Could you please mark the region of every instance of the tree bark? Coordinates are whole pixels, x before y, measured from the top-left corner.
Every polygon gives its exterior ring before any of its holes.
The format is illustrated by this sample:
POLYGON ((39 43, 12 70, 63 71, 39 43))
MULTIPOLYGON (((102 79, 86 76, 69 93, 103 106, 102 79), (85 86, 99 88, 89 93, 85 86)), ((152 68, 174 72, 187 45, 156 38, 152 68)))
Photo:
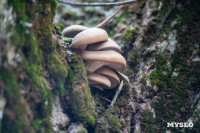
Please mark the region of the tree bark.
POLYGON ((169 1, 155 0, 141 1, 133 4, 111 21, 104 27, 108 32, 113 33, 117 32, 113 37, 121 44, 123 56, 127 59, 127 68, 123 73, 128 75, 130 80, 130 85, 124 80, 124 85, 114 105, 109 106, 115 94, 116 89, 103 92, 94 88, 90 88, 88 85, 86 70, 83 61, 76 51, 71 51, 67 43, 63 42, 61 32, 54 22, 57 4, 56 0, 43 1, 43 0, 34 1, 30 0, 1 0, 0 3, 0 109, 0 132, 5 133, 36 133, 67 132, 71 133, 86 132, 124 133, 153 132, 196 132, 200 131, 199 122, 200 124, 200 95, 200 48, 199 43, 200 33, 199 0, 176 1, 174 0, 169 1), (193 128, 183 128, 167 127, 167 122, 193 122, 193 128))

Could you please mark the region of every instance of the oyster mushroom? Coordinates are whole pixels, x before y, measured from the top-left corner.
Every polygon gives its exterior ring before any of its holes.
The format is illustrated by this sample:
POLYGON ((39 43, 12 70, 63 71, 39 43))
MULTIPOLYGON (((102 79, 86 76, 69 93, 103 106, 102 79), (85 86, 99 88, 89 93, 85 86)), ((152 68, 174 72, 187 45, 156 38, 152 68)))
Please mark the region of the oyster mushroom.
POLYGON ((100 51, 105 50, 111 50, 115 51, 119 53, 121 52, 121 50, 119 46, 119 45, 109 38, 108 39, 107 41, 106 41, 94 44, 88 45, 87 50, 88 51, 97 51, 102 50, 100 51))
POLYGON ((98 28, 90 28, 88 29, 83 31, 76 35, 73 39, 72 43, 71 48, 77 48, 75 49, 79 48, 83 50, 81 51, 86 50, 84 49, 88 46, 87 45, 95 43, 100 42, 106 41, 108 39, 108 35, 106 31, 102 29, 98 28))
POLYGON ((107 87, 105 88, 110 88, 111 84, 110 80, 106 77, 102 75, 95 73, 89 73, 88 76, 88 81, 90 86, 96 87, 98 88, 101 89, 104 87, 104 88, 107 87), (97 86, 99 85, 100 86, 99 83, 100 85, 101 83, 101 87, 99 87, 97 86))
POLYGON ((124 77, 129 83, 128 76, 124 75, 117 71, 124 70, 126 66, 126 61, 124 57, 120 54, 121 50, 119 46, 119 45, 109 38, 107 33, 105 30, 98 28, 89 28, 82 26, 78 25, 74 25, 64 29, 63 34, 64 36, 73 38, 70 48, 79 50, 82 58, 83 58, 87 69, 88 74, 87 74, 89 85, 90 86, 98 88, 102 90, 105 89, 112 89, 118 86, 120 83, 119 77, 124 77))
POLYGON ((122 55, 117 52, 112 50, 107 50, 109 51, 84 51, 81 55, 81 56, 85 61, 86 59, 86 67, 88 71, 93 72, 99 68, 105 65, 117 71, 125 69, 126 65, 126 61, 122 55))
POLYGON ((69 38, 73 38, 79 33, 89 28, 86 27, 81 25, 72 25, 74 26, 70 26, 64 29, 62 33, 63 35, 64 36, 69 38))
POLYGON ((94 72, 105 76, 111 81, 111 85, 110 88, 107 89, 112 89, 118 86, 116 85, 119 85, 120 81, 118 75, 115 73, 117 72, 115 72, 111 69, 108 68, 104 66, 105 67, 102 67, 96 71, 94 72))

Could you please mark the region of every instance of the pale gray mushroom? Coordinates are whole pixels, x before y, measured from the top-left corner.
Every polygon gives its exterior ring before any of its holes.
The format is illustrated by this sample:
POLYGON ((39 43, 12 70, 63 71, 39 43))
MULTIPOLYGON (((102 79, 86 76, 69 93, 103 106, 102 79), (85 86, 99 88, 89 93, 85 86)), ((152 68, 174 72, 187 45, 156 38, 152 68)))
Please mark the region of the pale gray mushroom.
POLYGON ((105 30, 98 28, 88 28, 84 26, 79 25, 75 25, 64 29, 63 34, 64 36, 73 38, 72 43, 70 47, 71 48, 79 50, 82 58, 84 59, 86 66, 88 74, 87 73, 88 79, 88 81, 90 86, 98 88, 102 90, 105 89, 112 89, 118 86, 120 82, 119 80, 119 76, 125 77, 127 81, 128 81, 126 76, 117 71, 124 70, 126 66, 126 61, 122 55, 120 54, 121 50, 118 44, 117 45, 114 41, 109 38, 107 33, 105 30))
POLYGON ((62 33, 63 35, 64 36, 69 38, 73 38, 79 33, 89 28, 81 25, 72 25, 74 26, 70 26, 64 29, 62 33))
POLYGON ((95 73, 97 73, 105 76, 111 81, 111 85, 110 88, 105 88, 108 89, 112 89, 116 87, 118 84, 119 86, 120 81, 118 76, 114 70, 113 72, 113 70, 108 68, 104 66, 105 67, 102 67, 95 71, 95 73))
POLYGON ((102 29, 98 28, 90 28, 88 29, 83 31, 76 35, 73 39, 72 43, 71 48, 78 48, 86 46, 90 44, 96 43, 99 42, 106 41, 108 39, 108 35, 106 31, 102 29))
POLYGON ((109 38, 107 39, 109 40, 102 42, 88 45, 87 49, 85 50, 90 51, 99 51, 102 50, 100 51, 105 50, 111 50, 115 51, 119 53, 121 52, 121 50, 119 46, 119 45, 109 38))
POLYGON ((126 66, 126 61, 124 57, 122 55, 115 51, 109 50, 107 51, 86 51, 81 54, 81 56, 83 59, 87 61, 86 64, 86 66, 87 70, 93 72, 99 68, 105 65, 117 71, 124 70, 126 66))
POLYGON ((102 75, 95 73, 89 73, 88 76, 89 85, 95 87, 99 87, 97 88, 102 89, 103 87, 106 88, 104 87, 109 88, 111 87, 111 83, 109 79, 106 77, 102 75), (102 88, 97 86, 99 85, 97 84, 101 84, 102 88))

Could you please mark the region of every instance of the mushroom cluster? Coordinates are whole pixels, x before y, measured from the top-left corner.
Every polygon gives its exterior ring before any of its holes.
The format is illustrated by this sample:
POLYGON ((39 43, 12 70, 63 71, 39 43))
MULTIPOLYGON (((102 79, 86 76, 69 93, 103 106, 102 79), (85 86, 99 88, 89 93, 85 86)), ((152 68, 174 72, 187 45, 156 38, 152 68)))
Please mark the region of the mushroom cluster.
POLYGON ((70 48, 79 50, 81 56, 84 60, 87 71, 87 75, 89 84, 89 86, 98 88, 102 90, 105 89, 112 89, 118 86, 120 82, 119 77, 122 74, 117 71, 119 71, 124 70, 126 66, 126 61, 124 57, 120 54, 121 49, 120 49, 119 45, 109 38, 107 33, 105 30, 98 28, 88 28, 84 26, 78 25, 75 25, 68 27, 63 30, 63 35, 64 37, 73 38, 72 41, 70 48))

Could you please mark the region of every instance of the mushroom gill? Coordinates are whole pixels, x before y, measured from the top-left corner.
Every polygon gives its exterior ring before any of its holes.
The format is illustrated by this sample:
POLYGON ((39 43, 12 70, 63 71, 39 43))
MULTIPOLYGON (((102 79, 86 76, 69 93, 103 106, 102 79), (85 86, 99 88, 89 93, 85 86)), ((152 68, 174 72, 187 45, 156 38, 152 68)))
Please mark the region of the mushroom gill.
MULTIPOLYGON (((63 30, 63 36, 70 38, 72 37, 72 43, 70 47, 71 48, 80 50, 80 54, 81 56, 84 60, 88 74, 87 73, 88 78, 89 86, 95 87, 101 89, 101 90, 106 89, 112 89, 118 86, 120 82, 119 77, 121 77, 121 73, 117 71, 119 71, 124 70, 126 66, 126 61, 124 57, 120 54, 121 49, 120 49, 119 45, 109 38, 107 33, 105 30, 98 28, 89 28, 79 25, 74 25, 69 27, 68 27, 63 30)), ((123 74, 122 77, 124 77, 123 74)))

